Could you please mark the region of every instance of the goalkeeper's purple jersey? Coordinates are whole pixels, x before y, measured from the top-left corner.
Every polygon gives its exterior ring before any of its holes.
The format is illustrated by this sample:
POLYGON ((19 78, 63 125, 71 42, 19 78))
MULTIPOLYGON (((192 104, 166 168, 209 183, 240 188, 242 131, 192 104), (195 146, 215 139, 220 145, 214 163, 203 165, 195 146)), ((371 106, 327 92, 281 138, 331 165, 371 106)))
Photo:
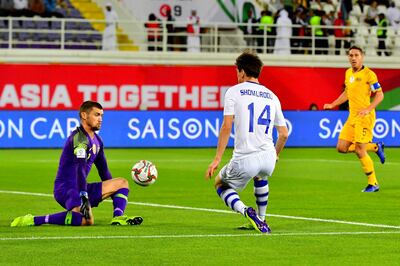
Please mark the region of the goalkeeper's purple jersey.
POLYGON ((103 149, 103 144, 101 138, 95 133, 93 140, 81 125, 71 133, 66 142, 61 155, 57 174, 54 185, 54 193, 56 194, 58 190, 75 189, 79 192, 82 191, 87 191, 87 184, 86 179, 94 163, 102 180, 107 180, 112 178, 111 174, 109 171, 103 149))

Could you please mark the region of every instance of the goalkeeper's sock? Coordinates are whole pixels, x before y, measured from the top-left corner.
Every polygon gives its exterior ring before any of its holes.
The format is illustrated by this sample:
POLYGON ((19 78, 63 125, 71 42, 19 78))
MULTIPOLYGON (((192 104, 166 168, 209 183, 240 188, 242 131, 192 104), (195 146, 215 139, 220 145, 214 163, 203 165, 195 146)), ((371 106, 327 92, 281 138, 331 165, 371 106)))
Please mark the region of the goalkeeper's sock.
POLYGON ((129 189, 127 188, 121 188, 111 197, 113 201, 114 212, 113 215, 114 217, 118 216, 122 216, 124 213, 128 200, 129 189))
POLYGON ((217 192, 220 197, 225 203, 225 204, 233 210, 240 213, 244 215, 246 207, 244 203, 240 200, 239 196, 235 190, 231 188, 227 187, 218 187, 217 192))
POLYGON ((58 213, 54 214, 50 214, 45 216, 36 216, 34 217, 34 221, 35 225, 50 224, 61 225, 65 225, 80 226, 82 223, 82 217, 81 213, 70 211, 66 211, 58 213))

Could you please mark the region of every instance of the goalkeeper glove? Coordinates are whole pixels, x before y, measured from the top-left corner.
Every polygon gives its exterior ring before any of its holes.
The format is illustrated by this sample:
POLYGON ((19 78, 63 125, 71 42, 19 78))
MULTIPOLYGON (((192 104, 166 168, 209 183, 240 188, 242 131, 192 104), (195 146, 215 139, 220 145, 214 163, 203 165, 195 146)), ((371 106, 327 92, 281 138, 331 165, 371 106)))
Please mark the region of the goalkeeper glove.
POLYGON ((88 193, 85 191, 81 191, 80 194, 81 202, 80 211, 83 216, 86 220, 90 220, 90 203, 88 197, 88 193))

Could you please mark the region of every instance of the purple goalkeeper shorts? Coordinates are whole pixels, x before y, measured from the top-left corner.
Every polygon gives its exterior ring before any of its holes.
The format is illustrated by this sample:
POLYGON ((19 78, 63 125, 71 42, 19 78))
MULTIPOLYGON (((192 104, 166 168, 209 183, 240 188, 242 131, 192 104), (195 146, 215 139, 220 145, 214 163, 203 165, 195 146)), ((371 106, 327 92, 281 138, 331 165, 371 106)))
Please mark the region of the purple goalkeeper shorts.
MULTIPOLYGON (((81 205, 81 200, 79 195, 79 191, 75 188, 68 187, 68 184, 55 184, 54 197, 59 204, 67 210, 72 210, 72 209, 81 205)), ((90 183, 87 185, 87 189, 89 200, 91 207, 97 207, 102 200, 102 182, 97 182, 95 183, 90 183)))

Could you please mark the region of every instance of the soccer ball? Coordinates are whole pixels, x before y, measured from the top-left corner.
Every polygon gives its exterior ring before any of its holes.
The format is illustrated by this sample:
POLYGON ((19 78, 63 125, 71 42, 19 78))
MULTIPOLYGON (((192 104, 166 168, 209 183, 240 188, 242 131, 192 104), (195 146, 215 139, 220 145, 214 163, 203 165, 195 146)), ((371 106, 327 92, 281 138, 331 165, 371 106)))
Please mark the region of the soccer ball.
POLYGON ((142 160, 138 162, 132 167, 131 176, 134 182, 139 185, 144 186, 148 186, 152 184, 156 181, 158 175, 158 171, 153 163, 147 160, 142 160))

